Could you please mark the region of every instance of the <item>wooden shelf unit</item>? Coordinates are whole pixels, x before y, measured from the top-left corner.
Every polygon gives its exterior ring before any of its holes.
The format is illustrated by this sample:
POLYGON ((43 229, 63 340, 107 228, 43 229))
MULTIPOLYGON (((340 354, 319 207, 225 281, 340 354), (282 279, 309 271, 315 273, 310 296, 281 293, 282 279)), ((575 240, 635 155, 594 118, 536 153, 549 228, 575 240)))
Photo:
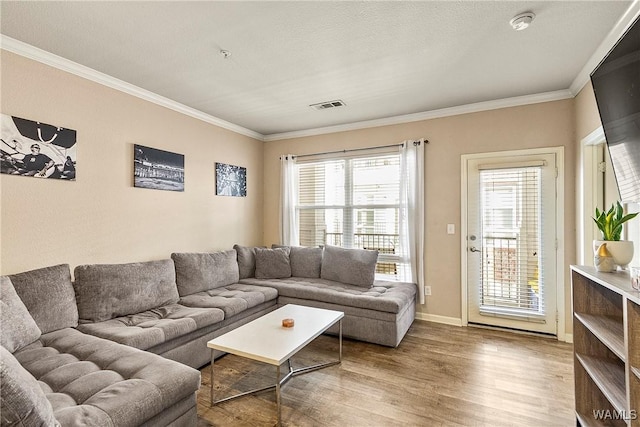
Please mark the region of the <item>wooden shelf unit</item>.
POLYGON ((628 272, 600 273, 593 267, 571 266, 573 301, 575 399, 577 426, 607 426, 640 427, 640 292, 632 289, 628 272))

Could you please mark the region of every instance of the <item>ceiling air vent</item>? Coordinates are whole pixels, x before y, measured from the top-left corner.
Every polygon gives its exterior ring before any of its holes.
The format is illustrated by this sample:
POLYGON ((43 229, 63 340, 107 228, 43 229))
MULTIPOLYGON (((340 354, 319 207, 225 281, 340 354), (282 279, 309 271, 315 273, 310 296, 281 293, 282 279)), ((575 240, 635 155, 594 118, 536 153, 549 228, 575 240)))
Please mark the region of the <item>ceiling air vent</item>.
POLYGON ((317 110, 322 110, 330 108, 341 107, 347 105, 341 100, 335 100, 331 101, 328 101, 315 104, 312 104, 309 106, 317 110))

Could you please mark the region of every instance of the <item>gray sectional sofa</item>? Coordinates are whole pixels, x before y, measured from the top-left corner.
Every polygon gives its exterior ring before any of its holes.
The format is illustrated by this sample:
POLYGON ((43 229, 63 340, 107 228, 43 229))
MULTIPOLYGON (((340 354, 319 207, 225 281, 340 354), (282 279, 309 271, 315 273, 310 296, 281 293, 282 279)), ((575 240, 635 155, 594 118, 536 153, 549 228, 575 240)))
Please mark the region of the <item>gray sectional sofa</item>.
POLYGON ((288 303, 345 311, 343 336, 393 347, 398 345, 414 319, 416 286, 410 283, 374 281, 377 252, 330 247, 320 248, 283 247, 264 248, 236 246, 232 250, 210 253, 173 253, 170 259, 137 263, 105 265, 83 265, 75 268, 73 283, 68 264, 2 277, 2 291, 0 295, 1 340, 2 424, 127 426, 142 425, 196 425, 196 393, 200 384, 199 368, 209 362, 211 356, 207 341, 288 303))

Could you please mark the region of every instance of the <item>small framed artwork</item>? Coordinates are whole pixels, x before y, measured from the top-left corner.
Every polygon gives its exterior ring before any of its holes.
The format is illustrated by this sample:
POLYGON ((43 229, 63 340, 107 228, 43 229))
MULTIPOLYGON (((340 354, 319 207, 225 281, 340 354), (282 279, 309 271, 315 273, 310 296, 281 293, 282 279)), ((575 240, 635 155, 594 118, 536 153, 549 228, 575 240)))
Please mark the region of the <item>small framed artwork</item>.
POLYGON ((216 195, 242 197, 246 197, 246 168, 222 163, 216 163, 216 195))
POLYGON ((157 149, 135 144, 134 147, 134 187, 153 189, 172 191, 184 191, 184 155, 157 149))
POLYGON ((76 175, 76 131, 74 130, 4 114, 0 115, 0 173, 14 175, 75 181, 76 175))

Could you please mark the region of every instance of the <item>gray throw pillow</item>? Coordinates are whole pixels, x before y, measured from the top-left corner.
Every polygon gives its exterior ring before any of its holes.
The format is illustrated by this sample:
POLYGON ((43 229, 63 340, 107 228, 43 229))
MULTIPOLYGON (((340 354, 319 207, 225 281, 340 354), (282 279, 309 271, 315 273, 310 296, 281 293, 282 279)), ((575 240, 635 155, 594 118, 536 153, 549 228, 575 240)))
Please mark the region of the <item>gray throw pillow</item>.
POLYGON ((179 299, 176 282, 175 269, 173 259, 137 263, 84 265, 78 266, 74 269, 75 281, 73 285, 76 292, 78 309, 80 317, 83 321, 98 322, 121 316, 140 313, 144 311, 170 304, 176 303, 179 299))
MULTIPOLYGON (((323 249, 319 247, 310 247, 290 246, 290 252, 291 276, 295 277, 314 278, 319 278, 321 273, 321 269, 323 253, 323 249)), ((288 248, 289 246, 277 245, 273 244, 271 248, 288 248)))
POLYGON ((262 248, 256 248, 255 251, 256 264, 255 277, 259 279, 274 279, 291 277, 291 268, 289 256, 290 248, 284 248, 268 249, 262 248))
POLYGON ((327 245, 324 250, 321 272, 321 278, 325 279, 358 286, 371 287, 375 279, 375 270, 378 254, 378 250, 348 249, 327 245))
POLYGON ((37 381, 15 358, 6 348, 0 346, 0 382, 2 386, 0 390, 0 416, 2 426, 11 425, 29 427, 52 426, 60 426, 54 415, 53 409, 37 381))
POLYGON ((175 263, 177 288, 180 296, 185 296, 219 287, 230 285, 238 282, 239 278, 239 272, 236 251, 232 249, 227 251, 210 253, 173 253, 171 257, 175 263))
POLYGON ((255 270, 256 266, 255 261, 255 247, 251 247, 241 246, 236 244, 232 247, 237 251, 237 260, 239 271, 239 278, 242 279, 247 278, 251 278, 255 277, 255 270))
POLYGON ((12 353, 25 346, 37 340, 40 336, 41 332, 36 323, 29 313, 26 307, 17 294, 8 276, 0 276, 0 344, 12 353))
POLYGON ((16 292, 37 324, 42 334, 69 327, 76 327, 78 323, 78 312, 74 290, 71 280, 70 269, 68 263, 55 266, 46 267, 9 276, 16 292))

